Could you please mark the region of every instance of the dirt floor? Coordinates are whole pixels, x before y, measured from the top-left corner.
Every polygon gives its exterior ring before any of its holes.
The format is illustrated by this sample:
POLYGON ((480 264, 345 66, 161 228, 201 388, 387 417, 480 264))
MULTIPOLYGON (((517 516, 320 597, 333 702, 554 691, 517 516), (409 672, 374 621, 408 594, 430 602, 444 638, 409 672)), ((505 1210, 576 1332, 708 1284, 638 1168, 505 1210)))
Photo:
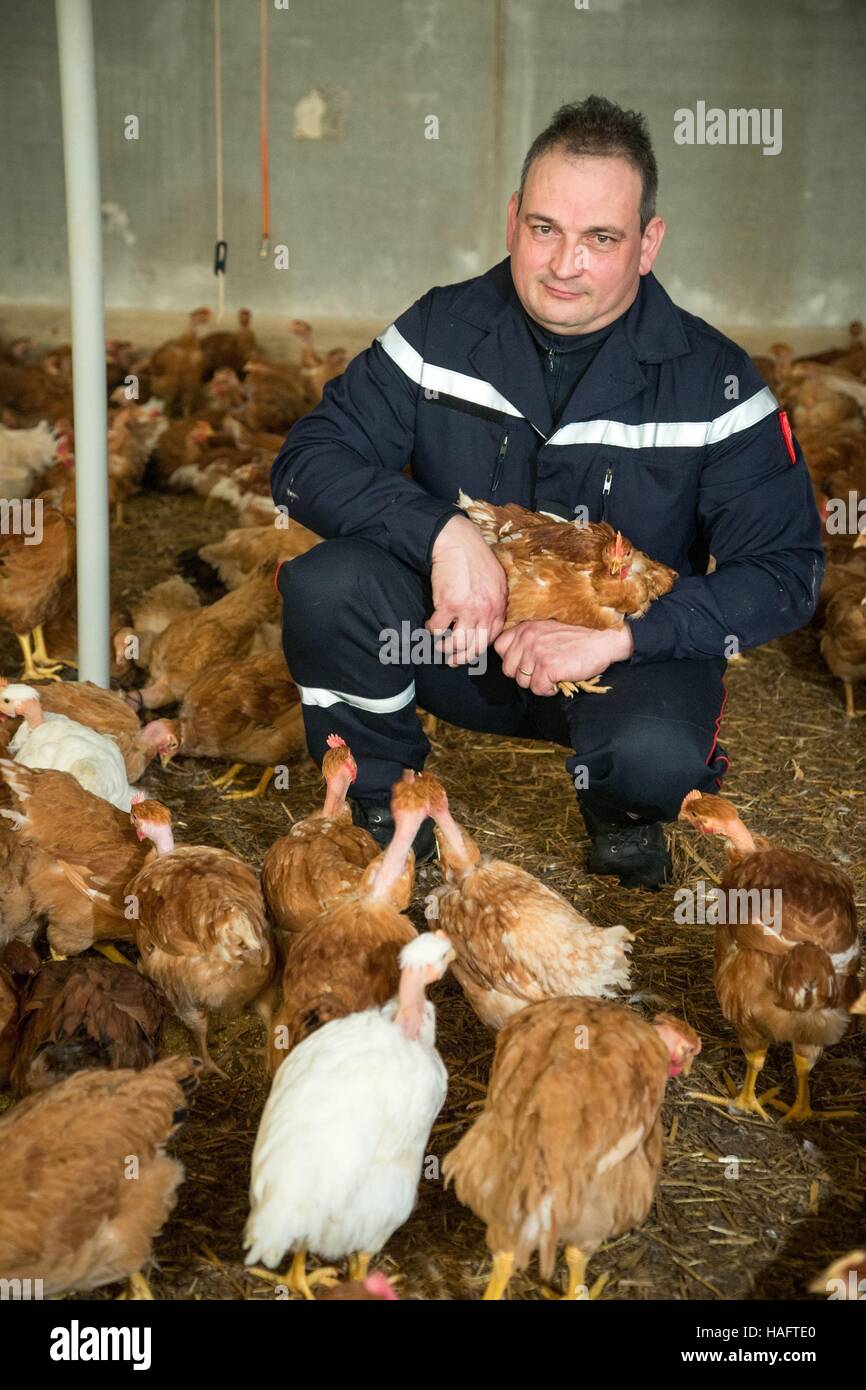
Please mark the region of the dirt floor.
MULTIPOLYGON (((657 1202, 645 1227, 602 1248, 589 1268, 609 1275, 603 1299, 808 1298, 807 1282, 834 1257, 864 1241, 862 1165, 866 1138, 866 1069, 863 1038, 854 1033, 823 1057, 812 1078, 815 1107, 846 1107, 861 1112, 856 1120, 811 1123, 797 1130, 716 1109, 689 1096, 694 1089, 724 1094, 726 1074, 740 1084, 743 1060, 715 1001, 711 978, 713 928, 674 923, 674 886, 656 895, 618 889, 584 872, 585 838, 560 748, 469 734, 440 724, 430 764, 448 787, 456 813, 486 849, 518 859, 602 925, 625 923, 637 936, 633 959, 637 1009, 681 1012, 701 1033, 704 1049, 689 1079, 670 1082, 665 1108, 666 1156, 657 1202)), ((843 718, 841 690, 822 665, 815 633, 806 630, 749 656, 729 674, 730 701, 721 736, 732 759, 727 788, 750 825, 792 848, 807 848, 845 866, 855 881, 860 912, 866 907, 866 725, 843 718)), ((251 1015, 213 1030, 214 1056, 232 1080, 205 1079, 177 1148, 188 1173, 175 1211, 156 1247, 150 1286, 159 1299, 272 1299, 275 1290, 244 1271, 241 1248, 250 1157, 267 1086, 260 1056, 264 1030, 251 1015)), ((271 842, 318 801, 322 785, 312 763, 293 766, 290 790, 257 801, 225 802, 206 780, 219 765, 188 761, 147 773, 141 785, 172 808, 179 842, 223 845, 257 866, 271 842)), ((436 1176, 422 1180, 417 1209, 377 1262, 390 1275, 399 1275, 402 1298, 447 1300, 479 1298, 487 1275, 483 1228, 436 1176)), ((206 508, 198 498, 145 493, 128 504, 129 527, 112 533, 115 597, 129 597, 173 572, 176 553, 222 535, 235 517, 221 502, 206 508)), ((433 1133, 429 1152, 441 1162, 482 1104, 493 1044, 451 979, 435 990, 440 1048, 451 1075, 447 1102, 433 1133)), ((723 863, 718 846, 672 829, 677 884, 708 881, 723 863)), ((790 1054, 781 1047, 771 1051, 761 1082, 793 1096, 790 1054)), ((421 869, 411 916, 422 926, 421 899, 439 879, 435 865, 421 869)), ((533 1300, 544 1296, 533 1270, 513 1280, 510 1297, 533 1300)), ((0 669, 18 673, 15 639, 2 638, 0 669)), ((189 1044, 179 1023, 169 1033, 170 1048, 183 1051, 189 1044)), ((94 1296, 114 1298, 116 1287, 94 1296)))

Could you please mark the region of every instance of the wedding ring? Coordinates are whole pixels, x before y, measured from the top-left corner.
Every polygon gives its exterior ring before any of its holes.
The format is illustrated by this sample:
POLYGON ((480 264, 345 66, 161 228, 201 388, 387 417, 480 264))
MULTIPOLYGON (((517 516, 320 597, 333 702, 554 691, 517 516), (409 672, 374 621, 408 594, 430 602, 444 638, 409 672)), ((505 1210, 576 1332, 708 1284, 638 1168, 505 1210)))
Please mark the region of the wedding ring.
POLYGON ((520 673, 528 677, 531 677, 533 673, 532 670, 528 671, 523 668, 518 668, 520 673))

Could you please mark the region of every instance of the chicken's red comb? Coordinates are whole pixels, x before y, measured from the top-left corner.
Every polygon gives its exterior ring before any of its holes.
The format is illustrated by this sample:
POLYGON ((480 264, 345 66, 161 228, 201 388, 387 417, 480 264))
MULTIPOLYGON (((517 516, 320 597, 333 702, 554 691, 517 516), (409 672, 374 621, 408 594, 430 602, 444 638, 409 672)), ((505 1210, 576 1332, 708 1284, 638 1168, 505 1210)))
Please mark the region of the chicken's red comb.
POLYGON ((399 1301, 398 1296, 384 1273, 380 1271, 373 1271, 364 1279, 363 1286, 367 1293, 388 1301, 399 1301))
POLYGON ((328 748, 335 748, 347 746, 345 741, 342 737, 335 733, 332 733, 327 736, 326 741, 328 748))
POLYGON ((614 551, 615 556, 621 559, 624 553, 622 533, 618 530, 616 537, 614 551))
POLYGON ((682 813, 688 805, 696 800, 702 799, 703 794, 700 790, 694 789, 686 794, 681 804, 680 813, 682 813))

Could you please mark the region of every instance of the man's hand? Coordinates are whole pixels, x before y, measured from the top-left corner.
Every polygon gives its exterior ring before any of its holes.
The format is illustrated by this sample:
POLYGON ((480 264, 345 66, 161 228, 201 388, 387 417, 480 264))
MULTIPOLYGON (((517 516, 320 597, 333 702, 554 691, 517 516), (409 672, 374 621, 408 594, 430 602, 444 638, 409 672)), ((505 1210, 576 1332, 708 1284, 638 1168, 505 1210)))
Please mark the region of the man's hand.
POLYGON ((432 633, 445 633, 454 625, 446 640, 450 667, 476 660, 486 648, 502 631, 507 604, 507 583, 503 569, 484 540, 478 527, 466 517, 454 517, 442 528, 433 545, 431 577, 434 611, 425 625, 432 633))
POLYGON ((516 680, 519 685, 537 695, 548 696, 557 693, 557 682, 587 680, 604 672, 612 663, 627 660, 632 655, 633 639, 627 623, 621 628, 598 630, 564 624, 551 620, 523 622, 501 634, 494 644, 497 652, 502 659, 502 668, 505 675, 516 680))

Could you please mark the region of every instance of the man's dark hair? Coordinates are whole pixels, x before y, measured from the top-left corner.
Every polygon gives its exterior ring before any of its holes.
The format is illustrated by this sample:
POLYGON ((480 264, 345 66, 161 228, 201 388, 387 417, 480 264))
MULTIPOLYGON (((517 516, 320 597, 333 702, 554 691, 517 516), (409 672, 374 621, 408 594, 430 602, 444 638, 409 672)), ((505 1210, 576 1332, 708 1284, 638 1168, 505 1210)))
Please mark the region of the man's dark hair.
POLYGON ((640 174, 642 186, 640 209, 640 224, 642 233, 654 215, 658 186, 658 169, 646 120, 641 113, 624 109, 604 97, 592 95, 581 102, 561 106, 554 114, 549 124, 534 140, 524 160, 519 184, 518 207, 522 201, 525 183, 531 166, 536 159, 554 149, 572 157, 593 156, 618 156, 627 160, 640 174))

